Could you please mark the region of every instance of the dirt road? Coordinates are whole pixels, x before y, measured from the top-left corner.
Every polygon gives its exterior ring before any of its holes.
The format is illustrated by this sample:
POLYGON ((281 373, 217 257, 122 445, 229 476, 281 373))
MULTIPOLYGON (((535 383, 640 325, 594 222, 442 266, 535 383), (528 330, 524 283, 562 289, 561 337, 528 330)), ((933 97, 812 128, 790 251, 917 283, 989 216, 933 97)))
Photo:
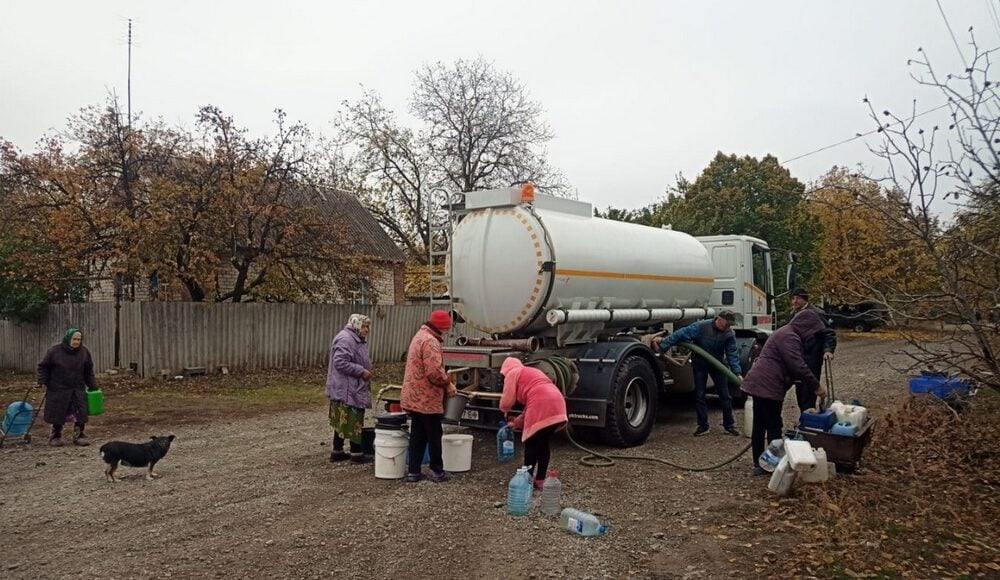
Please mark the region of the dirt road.
MULTIPOLYGON (((640 462, 621 462, 613 468, 593 469, 577 464, 581 453, 561 439, 553 452, 564 485, 564 504, 597 513, 611 522, 611 532, 602 538, 586 539, 558 530, 557 521, 537 513, 521 518, 508 517, 501 506, 512 467, 495 463, 493 434, 476 432, 473 469, 444 484, 375 480, 372 466, 330 465, 325 408, 174 429, 178 440, 158 469, 161 479, 145 481, 144 470, 121 468, 126 477, 117 484, 105 483, 96 447, 110 438, 140 440, 153 433, 114 430, 95 424, 93 447, 50 449, 39 442, 0 449, 0 576, 7 578, 150 578, 154 577, 369 578, 638 577, 683 578, 750 577, 762 553, 775 551, 772 537, 764 537, 746 524, 743 515, 770 508, 765 478, 751 478, 749 456, 712 473, 688 473, 640 462)), ((860 398, 877 416, 906 393, 905 379, 883 362, 901 344, 867 337, 843 339, 834 367, 841 398, 860 398)), ((634 453, 653 454, 682 463, 705 465, 735 453, 750 440, 723 434, 719 409, 711 403, 713 433, 695 440, 693 404, 683 400, 662 411, 652 439, 634 453)), ((789 424, 795 414, 792 398, 784 405, 789 424)))

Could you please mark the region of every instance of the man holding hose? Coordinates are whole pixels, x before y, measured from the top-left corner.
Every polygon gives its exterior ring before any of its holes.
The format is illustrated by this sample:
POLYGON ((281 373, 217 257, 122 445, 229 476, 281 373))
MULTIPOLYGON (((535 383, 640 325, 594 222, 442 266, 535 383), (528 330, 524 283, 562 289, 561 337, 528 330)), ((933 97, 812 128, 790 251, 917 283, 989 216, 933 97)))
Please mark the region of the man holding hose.
MULTIPOLYGON (((714 319, 697 322, 684 327, 663 338, 659 343, 653 341, 653 347, 656 352, 663 352, 682 342, 692 343, 707 352, 719 361, 727 365, 734 374, 742 375, 735 335, 731 327, 736 315, 729 311, 722 311, 714 319)), ((710 375, 723 407, 723 427, 726 433, 737 436, 741 435, 735 426, 732 402, 726 374, 699 355, 694 353, 692 362, 695 393, 695 403, 698 426, 693 436, 700 436, 709 432, 706 396, 707 380, 710 375)))

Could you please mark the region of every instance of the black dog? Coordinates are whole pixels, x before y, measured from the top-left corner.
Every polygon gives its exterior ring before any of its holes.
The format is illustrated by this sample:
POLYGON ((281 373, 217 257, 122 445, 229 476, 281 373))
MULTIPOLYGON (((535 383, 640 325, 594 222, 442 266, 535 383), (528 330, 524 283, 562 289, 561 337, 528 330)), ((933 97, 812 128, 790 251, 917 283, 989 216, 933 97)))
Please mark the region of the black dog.
POLYGON ((166 455, 175 436, 171 434, 167 436, 151 436, 150 441, 140 444, 116 441, 106 443, 100 447, 100 456, 107 465, 105 469, 106 478, 112 482, 116 481, 114 475, 119 463, 131 467, 149 467, 146 479, 150 480, 158 476, 153 471, 155 464, 166 455))

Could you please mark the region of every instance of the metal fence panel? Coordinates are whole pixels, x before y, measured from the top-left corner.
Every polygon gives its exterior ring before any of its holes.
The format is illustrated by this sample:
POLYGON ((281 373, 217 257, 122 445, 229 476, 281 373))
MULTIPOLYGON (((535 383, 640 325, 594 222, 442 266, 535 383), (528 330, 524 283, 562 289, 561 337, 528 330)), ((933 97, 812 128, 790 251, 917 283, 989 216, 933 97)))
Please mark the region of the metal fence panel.
MULTIPOLYGON (((369 346, 374 362, 403 361, 411 338, 428 315, 429 306, 359 306, 331 304, 142 302, 122 304, 119 313, 120 367, 134 365, 143 376, 157 376, 161 369, 175 374, 185 367, 205 367, 211 371, 222 365, 241 370, 317 367, 326 366, 330 341, 356 311, 373 319, 369 346)), ((81 328, 98 372, 114 367, 115 308, 112 303, 52 304, 39 322, 18 324, 0 319, 0 367, 32 372, 48 347, 60 341, 66 327, 81 328)), ((479 337, 483 334, 463 324, 456 327, 456 333, 479 337)))

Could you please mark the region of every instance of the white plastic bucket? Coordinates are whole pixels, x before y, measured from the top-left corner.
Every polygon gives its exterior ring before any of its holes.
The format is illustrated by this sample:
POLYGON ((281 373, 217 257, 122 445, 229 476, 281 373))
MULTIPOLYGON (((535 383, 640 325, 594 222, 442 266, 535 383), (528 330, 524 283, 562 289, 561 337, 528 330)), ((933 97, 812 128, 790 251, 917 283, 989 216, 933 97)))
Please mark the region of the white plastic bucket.
POLYGON ((375 429, 375 477, 382 479, 399 479, 405 477, 407 465, 407 454, 409 443, 408 435, 400 430, 391 430, 375 429))
POLYGON ((471 470, 473 440, 473 436, 468 434, 447 434, 442 436, 442 446, 443 466, 446 471, 453 472, 462 472, 471 470))

